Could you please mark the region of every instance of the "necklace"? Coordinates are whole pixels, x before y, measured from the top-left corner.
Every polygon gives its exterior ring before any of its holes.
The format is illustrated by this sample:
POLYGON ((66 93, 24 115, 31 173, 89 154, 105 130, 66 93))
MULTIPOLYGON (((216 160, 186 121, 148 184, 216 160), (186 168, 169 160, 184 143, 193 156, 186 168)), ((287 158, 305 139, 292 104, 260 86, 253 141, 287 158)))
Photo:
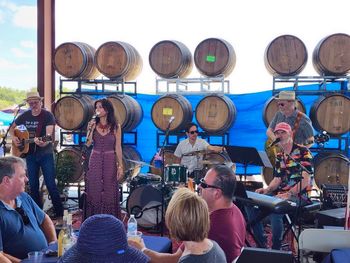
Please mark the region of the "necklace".
POLYGON ((100 123, 99 122, 98 127, 102 130, 103 134, 109 127, 109 124, 106 124, 104 125, 100 123))

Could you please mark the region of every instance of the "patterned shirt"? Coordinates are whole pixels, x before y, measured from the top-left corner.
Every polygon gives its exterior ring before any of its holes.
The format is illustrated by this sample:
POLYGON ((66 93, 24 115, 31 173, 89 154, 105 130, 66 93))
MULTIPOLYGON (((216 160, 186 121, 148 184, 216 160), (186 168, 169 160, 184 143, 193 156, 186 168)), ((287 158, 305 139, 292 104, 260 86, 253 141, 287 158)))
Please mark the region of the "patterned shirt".
POLYGON ((296 185, 301 179, 301 173, 302 171, 298 164, 299 163, 305 167, 310 173, 311 179, 309 183, 309 187, 304 188, 301 192, 302 196, 307 197, 307 191, 311 189, 313 176, 312 155, 308 148, 297 144, 293 144, 292 150, 290 154, 291 158, 288 156, 286 156, 282 153, 278 153, 276 157, 276 161, 274 173, 275 177, 281 178, 281 183, 277 191, 287 191, 296 185))

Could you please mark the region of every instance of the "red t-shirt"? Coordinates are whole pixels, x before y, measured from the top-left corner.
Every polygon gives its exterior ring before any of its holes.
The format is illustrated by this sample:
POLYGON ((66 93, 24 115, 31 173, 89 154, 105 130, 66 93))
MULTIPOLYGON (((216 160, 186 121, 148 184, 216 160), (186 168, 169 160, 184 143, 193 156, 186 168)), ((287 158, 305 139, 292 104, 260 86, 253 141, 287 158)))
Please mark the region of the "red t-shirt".
POLYGON ((226 256, 227 262, 231 262, 237 257, 241 254, 241 249, 245 243, 246 229, 245 220, 241 212, 237 206, 233 204, 230 208, 220 209, 215 211, 210 214, 210 220, 211 220, 209 233, 208 238, 213 240, 217 242, 224 251, 226 256))

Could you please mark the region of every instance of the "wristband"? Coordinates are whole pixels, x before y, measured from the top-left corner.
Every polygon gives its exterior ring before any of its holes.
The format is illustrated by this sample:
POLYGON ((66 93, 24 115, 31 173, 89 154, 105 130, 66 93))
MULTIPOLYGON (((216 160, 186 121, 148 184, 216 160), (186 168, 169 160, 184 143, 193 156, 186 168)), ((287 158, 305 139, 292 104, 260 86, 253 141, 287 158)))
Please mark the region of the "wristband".
POLYGON ((142 253, 146 252, 144 251, 147 250, 147 247, 143 247, 141 250, 142 253))

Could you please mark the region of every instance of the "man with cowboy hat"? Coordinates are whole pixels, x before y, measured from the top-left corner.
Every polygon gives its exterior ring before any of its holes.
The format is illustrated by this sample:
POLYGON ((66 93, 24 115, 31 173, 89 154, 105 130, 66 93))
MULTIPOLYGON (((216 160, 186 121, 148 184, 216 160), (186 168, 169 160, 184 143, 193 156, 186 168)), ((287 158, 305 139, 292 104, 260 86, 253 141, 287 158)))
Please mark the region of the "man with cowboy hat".
POLYGON ((25 156, 27 165, 30 189, 30 193, 35 202, 42 208, 42 204, 39 191, 39 173, 40 167, 43 174, 45 183, 51 197, 56 217, 61 217, 63 214, 63 207, 61 202, 60 195, 55 182, 55 172, 53 150, 53 145, 52 143, 54 134, 55 120, 52 113, 42 108, 42 98, 38 92, 27 92, 25 101, 29 104, 29 109, 21 114, 14 122, 11 127, 10 132, 13 142, 18 147, 22 146, 22 141, 15 134, 15 129, 20 130, 27 130, 29 134, 29 138, 33 139, 34 143, 30 143, 28 152, 25 156), (46 140, 41 139, 46 137, 46 140))
POLYGON ((296 108, 296 99, 294 91, 281 91, 276 98, 279 110, 275 115, 268 128, 266 134, 272 141, 276 141, 276 137, 274 133, 274 130, 277 124, 281 122, 287 122, 291 127, 293 132, 292 136, 295 143, 304 145, 310 148, 314 142, 313 129, 311 120, 303 113, 296 108))

